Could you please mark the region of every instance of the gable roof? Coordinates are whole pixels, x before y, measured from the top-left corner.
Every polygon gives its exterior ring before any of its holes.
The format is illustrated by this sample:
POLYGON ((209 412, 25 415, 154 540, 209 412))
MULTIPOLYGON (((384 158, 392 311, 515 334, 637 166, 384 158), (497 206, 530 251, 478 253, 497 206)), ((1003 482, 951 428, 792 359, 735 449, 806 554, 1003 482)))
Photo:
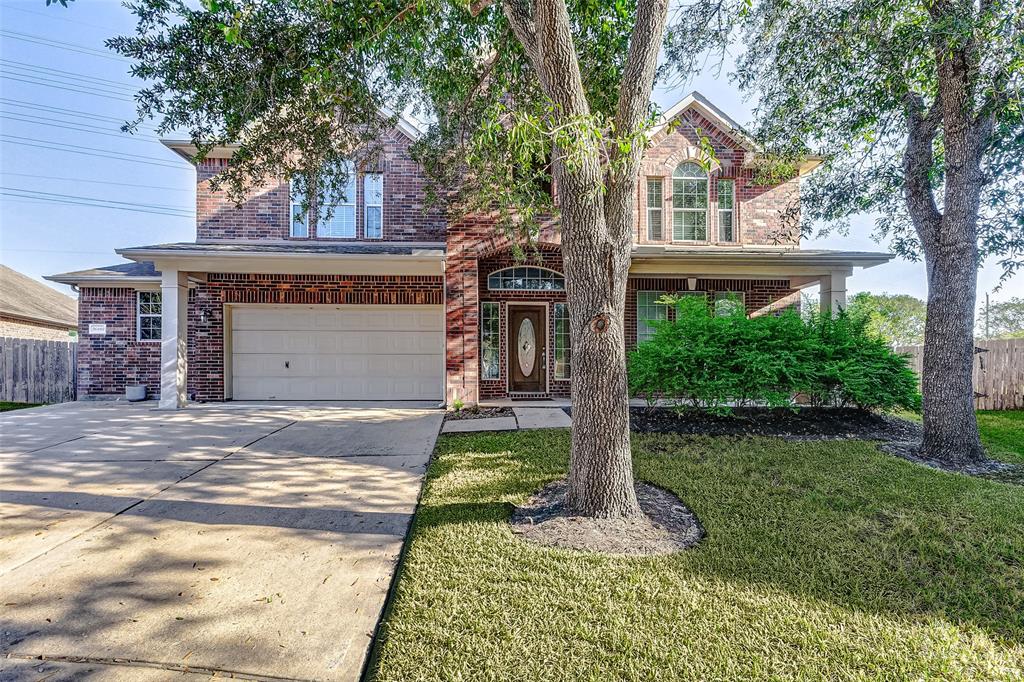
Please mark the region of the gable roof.
POLYGON ((155 268, 152 262, 145 261, 143 262, 129 262, 107 266, 46 276, 45 279, 56 282, 74 285, 94 283, 108 283, 115 286, 118 281, 128 284, 137 283, 160 282, 160 274, 155 268))
POLYGON ((648 136, 652 138, 665 129, 669 123, 686 110, 690 108, 695 109, 705 117, 716 125, 731 138, 744 148, 751 151, 755 151, 757 147, 753 140, 742 131, 742 126, 730 117, 699 92, 693 91, 663 113, 652 128, 648 130, 648 136))
POLYGON ((45 284, 3 265, 0 265, 0 315, 31 321, 64 326, 71 328, 77 327, 77 301, 73 298, 55 290, 45 284))
MULTIPOLYGON (((192 163, 197 150, 191 139, 160 138, 160 142, 190 163, 192 163)), ((398 114, 395 127, 413 142, 419 140, 423 133, 419 126, 410 118, 403 114, 398 114)), ((228 144, 213 148, 206 158, 230 158, 239 147, 239 144, 228 144)), ((388 118, 396 114, 387 108, 383 108, 379 111, 383 117, 388 118)))

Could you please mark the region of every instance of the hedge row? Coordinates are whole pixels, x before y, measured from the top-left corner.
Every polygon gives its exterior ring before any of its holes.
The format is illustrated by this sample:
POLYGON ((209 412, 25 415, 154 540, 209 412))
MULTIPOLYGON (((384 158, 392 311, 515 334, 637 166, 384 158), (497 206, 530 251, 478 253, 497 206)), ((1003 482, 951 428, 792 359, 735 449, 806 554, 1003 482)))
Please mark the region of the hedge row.
POLYGON ((906 357, 893 352, 883 340, 868 333, 865 320, 854 319, 842 312, 837 317, 813 316, 804 321, 796 312, 747 318, 740 307, 729 315, 715 316, 704 301, 695 298, 667 299, 662 302, 676 307, 676 320, 649 322, 656 330, 653 338, 639 345, 629 356, 629 376, 631 395, 652 401, 667 399, 676 406, 728 411, 730 405, 793 406, 801 396, 801 402, 819 406, 856 407, 875 410, 920 410, 920 396, 916 374, 908 367, 906 357))

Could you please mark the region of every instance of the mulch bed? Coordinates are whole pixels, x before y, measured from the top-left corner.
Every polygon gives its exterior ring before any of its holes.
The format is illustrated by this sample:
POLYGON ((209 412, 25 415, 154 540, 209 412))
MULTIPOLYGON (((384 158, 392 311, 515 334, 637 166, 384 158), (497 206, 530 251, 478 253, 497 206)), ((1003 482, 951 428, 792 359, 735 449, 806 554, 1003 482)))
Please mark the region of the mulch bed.
POLYGON ((921 426, 906 420, 856 409, 807 407, 794 410, 779 408, 733 408, 732 415, 718 415, 698 410, 680 412, 667 408, 630 407, 631 429, 639 433, 670 433, 719 436, 762 436, 777 437, 793 441, 818 440, 840 440, 921 441, 921 426))
POLYGON ((684 550, 697 544, 704 536, 703 528, 695 516, 677 496, 661 488, 642 482, 636 483, 636 493, 644 516, 626 519, 604 519, 576 516, 565 510, 564 501, 567 485, 566 480, 560 480, 545 487, 525 505, 515 508, 510 521, 513 532, 528 541, 545 546, 618 555, 639 556, 665 555, 684 550))
POLYGON ((445 421, 506 417, 514 417, 514 412, 511 407, 494 407, 484 408, 474 406, 455 411, 453 410, 446 412, 445 421))

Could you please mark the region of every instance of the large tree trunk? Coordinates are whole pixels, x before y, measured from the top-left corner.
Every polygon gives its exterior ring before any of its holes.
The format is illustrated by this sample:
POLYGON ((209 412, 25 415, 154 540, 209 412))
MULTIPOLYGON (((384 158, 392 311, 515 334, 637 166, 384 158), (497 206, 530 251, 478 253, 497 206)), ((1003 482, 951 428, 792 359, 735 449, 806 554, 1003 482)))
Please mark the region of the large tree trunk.
MULTIPOLYGON (((929 283, 922 381, 924 435, 921 454, 956 466, 984 459, 985 454, 981 445, 975 413, 972 375, 974 348, 973 330, 977 271, 976 261, 977 253, 976 240, 959 239, 943 244, 929 260, 929 283)), ((958 232, 965 231, 965 226, 959 226, 958 232)))
MULTIPOLYGON (((973 379, 974 321, 978 261, 977 226, 984 178, 980 167, 984 146, 992 128, 992 120, 975 117, 972 84, 976 69, 976 53, 972 45, 958 45, 951 49, 941 40, 935 46, 939 94, 926 115, 921 97, 909 96, 909 122, 910 133, 904 158, 905 186, 908 207, 924 251, 929 286, 922 377, 924 434, 921 455, 957 466, 985 458, 985 452, 981 444, 974 409, 973 379), (944 153, 944 198, 941 212, 936 204, 929 175, 934 165, 933 151, 940 126, 944 153)), ((937 3, 930 8, 935 19, 952 10, 946 4, 937 3)))
POLYGON ((600 194, 591 194, 591 199, 567 194, 561 204, 563 238, 562 249, 565 269, 572 349, 572 386, 573 408, 572 444, 567 505, 580 514, 603 517, 625 517, 641 513, 633 485, 625 352, 624 317, 625 293, 630 261, 630 245, 616 244, 609 236, 600 194))
MULTIPOLYGON (((624 331, 625 292, 631 256, 632 226, 637 179, 643 146, 635 139, 624 153, 621 145, 610 143, 616 163, 604 164, 601 145, 589 135, 580 134, 577 149, 553 149, 553 174, 561 212, 562 241, 572 350, 572 386, 573 408, 572 445, 566 505, 581 515, 609 518, 636 516, 642 513, 635 494, 631 457, 624 331)), ((529 58, 543 90, 554 106, 553 116, 557 125, 593 121, 584 89, 565 0, 503 0, 504 13, 529 58)), ((642 134, 667 12, 667 0, 640 0, 624 69, 615 121, 616 135, 642 134)))

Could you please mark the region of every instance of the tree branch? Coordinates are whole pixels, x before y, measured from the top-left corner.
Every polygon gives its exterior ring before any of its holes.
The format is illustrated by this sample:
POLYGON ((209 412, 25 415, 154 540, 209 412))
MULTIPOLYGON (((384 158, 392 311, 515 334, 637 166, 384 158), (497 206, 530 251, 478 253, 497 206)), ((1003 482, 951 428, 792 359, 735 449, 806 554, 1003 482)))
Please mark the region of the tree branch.
POLYGON ((910 216, 926 254, 933 251, 942 216, 935 201, 930 174, 934 164, 934 142, 942 116, 941 100, 937 99, 927 110, 922 96, 911 92, 905 96, 909 133, 903 159, 904 177, 904 192, 910 216))

